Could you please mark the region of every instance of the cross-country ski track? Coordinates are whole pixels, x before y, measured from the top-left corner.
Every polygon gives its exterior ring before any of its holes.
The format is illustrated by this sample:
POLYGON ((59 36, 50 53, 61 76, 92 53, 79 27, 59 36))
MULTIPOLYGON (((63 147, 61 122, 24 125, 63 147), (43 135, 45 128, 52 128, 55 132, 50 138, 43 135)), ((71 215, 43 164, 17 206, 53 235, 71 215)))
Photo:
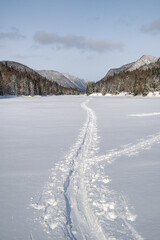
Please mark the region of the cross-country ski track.
POLYGON ((122 146, 121 149, 109 151, 106 155, 100 156, 98 154, 98 147, 99 137, 97 133, 97 122, 95 112, 86 105, 91 98, 80 105, 86 111, 87 117, 86 121, 83 126, 75 143, 70 149, 66 157, 58 163, 52 168, 49 180, 46 184, 39 200, 38 203, 32 201, 31 206, 40 211, 40 217, 38 220, 42 225, 44 229, 52 239, 83 240, 112 240, 121 239, 126 240, 143 239, 133 226, 136 216, 131 213, 124 196, 110 188, 109 183, 111 180, 104 172, 104 168, 106 164, 110 164, 118 158, 122 156, 127 156, 128 158, 132 155, 137 154, 141 151, 147 150, 155 143, 160 143, 160 133, 145 138, 140 140, 135 143, 122 146))

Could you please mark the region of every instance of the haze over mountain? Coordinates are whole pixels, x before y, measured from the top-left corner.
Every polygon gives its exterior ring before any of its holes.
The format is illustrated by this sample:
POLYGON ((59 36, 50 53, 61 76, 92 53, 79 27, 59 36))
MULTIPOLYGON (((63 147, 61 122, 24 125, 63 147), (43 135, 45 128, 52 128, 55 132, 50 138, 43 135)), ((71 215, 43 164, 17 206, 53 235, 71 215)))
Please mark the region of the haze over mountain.
POLYGON ((120 68, 110 69, 103 79, 95 83, 94 82, 88 83, 88 86, 86 91, 88 95, 89 94, 96 92, 102 93, 104 96, 106 93, 117 94, 121 92, 127 92, 134 95, 140 94, 147 95, 149 92, 160 91, 160 58, 144 55, 139 59, 135 62, 124 65, 120 68))
POLYGON ((36 70, 38 73, 44 77, 46 77, 48 80, 57 82, 58 84, 64 87, 71 88, 75 88, 79 91, 84 92, 86 90, 88 81, 83 79, 77 78, 79 77, 72 76, 66 73, 61 73, 57 71, 51 70, 36 70))

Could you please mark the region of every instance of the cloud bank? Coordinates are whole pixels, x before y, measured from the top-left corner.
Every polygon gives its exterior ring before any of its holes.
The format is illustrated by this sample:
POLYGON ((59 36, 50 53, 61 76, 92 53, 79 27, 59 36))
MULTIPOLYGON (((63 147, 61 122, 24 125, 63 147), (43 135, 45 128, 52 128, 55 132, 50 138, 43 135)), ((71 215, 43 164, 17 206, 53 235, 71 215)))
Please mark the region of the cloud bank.
POLYGON ((71 48, 76 48, 82 50, 88 50, 95 51, 100 53, 106 51, 118 50, 122 51, 123 49, 123 43, 119 42, 111 42, 103 40, 99 40, 87 39, 86 38, 82 36, 70 35, 60 36, 56 34, 52 33, 38 32, 34 34, 34 40, 38 43, 42 45, 54 45, 58 47, 63 47, 68 49, 71 48))
POLYGON ((21 40, 27 38, 25 36, 21 34, 17 28, 12 28, 10 31, 6 32, 0 32, 0 39, 4 39, 15 40, 21 40))
POLYGON ((160 33, 160 18, 158 19, 150 24, 151 25, 146 26, 148 25, 144 25, 141 27, 141 31, 145 33, 149 33, 158 34, 160 33))

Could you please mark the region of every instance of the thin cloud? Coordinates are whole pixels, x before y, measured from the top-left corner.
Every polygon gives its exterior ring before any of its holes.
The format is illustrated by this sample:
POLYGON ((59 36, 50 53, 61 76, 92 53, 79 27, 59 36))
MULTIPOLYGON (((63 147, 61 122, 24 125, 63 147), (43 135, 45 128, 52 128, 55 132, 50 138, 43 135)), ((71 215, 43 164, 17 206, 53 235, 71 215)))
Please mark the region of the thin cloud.
POLYGON ((144 25, 141 27, 141 31, 145 33, 149 33, 158 34, 160 33, 160 18, 158 19, 150 24, 151 25, 144 25))
POLYGON ((0 32, 0 39, 17 40, 21 40, 26 38, 26 36, 22 35, 17 28, 12 28, 10 31, 6 32, 0 32))
POLYGON ((22 59, 31 58, 40 57, 40 55, 33 55, 19 54, 15 54, 17 55, 13 55, 12 57, 18 59, 22 59))
POLYGON ((111 42, 104 40, 100 40, 86 39, 86 38, 82 36, 68 35, 64 36, 60 36, 56 34, 52 33, 38 32, 34 34, 34 40, 38 43, 42 45, 54 45, 57 47, 63 47, 68 49, 71 48, 76 48, 82 50, 89 50, 93 51, 100 52, 100 53, 106 51, 118 50, 122 51, 123 49, 123 43, 119 42, 111 42))

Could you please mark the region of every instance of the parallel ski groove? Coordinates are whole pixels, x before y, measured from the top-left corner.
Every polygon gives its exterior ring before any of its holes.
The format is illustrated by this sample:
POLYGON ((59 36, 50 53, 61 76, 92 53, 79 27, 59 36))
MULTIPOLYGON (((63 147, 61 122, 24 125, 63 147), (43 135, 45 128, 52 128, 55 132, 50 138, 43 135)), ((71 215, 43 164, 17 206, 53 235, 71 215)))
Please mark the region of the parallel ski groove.
POLYGON ((81 130, 77 140, 70 150, 68 155, 61 161, 55 165, 51 172, 50 180, 46 185, 40 199, 37 204, 32 203, 32 206, 42 212, 41 222, 46 232, 50 235, 52 239, 85 240, 114 240, 118 239, 129 240, 142 240, 143 238, 136 232, 131 223, 136 217, 130 211, 124 197, 110 189, 108 184, 110 180, 103 170, 106 164, 111 163, 119 157, 124 155, 129 157, 149 148, 155 143, 160 143, 160 133, 142 140, 135 144, 129 144, 123 147, 119 150, 113 150, 102 156, 97 156, 98 148, 98 136, 97 131, 96 116, 93 110, 87 106, 88 100, 80 105, 87 113, 87 119, 81 130))

